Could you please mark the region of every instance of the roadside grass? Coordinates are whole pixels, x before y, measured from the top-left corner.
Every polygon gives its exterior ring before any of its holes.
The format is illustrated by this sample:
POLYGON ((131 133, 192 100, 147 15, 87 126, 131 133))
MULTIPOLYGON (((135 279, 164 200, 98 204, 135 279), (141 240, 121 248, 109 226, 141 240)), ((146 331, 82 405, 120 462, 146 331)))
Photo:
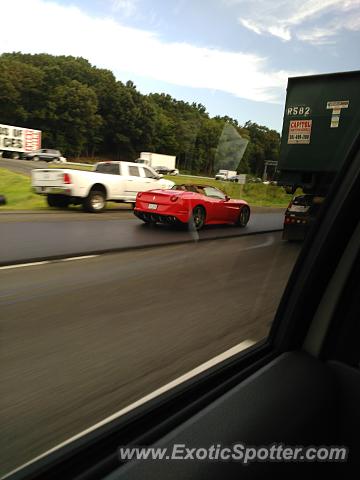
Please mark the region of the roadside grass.
POLYGON ((291 195, 287 194, 283 188, 275 185, 267 185, 260 183, 253 183, 241 185, 237 183, 220 181, 213 179, 200 178, 195 176, 190 177, 179 175, 177 176, 166 176, 165 178, 173 181, 177 184, 186 184, 193 183, 201 185, 207 185, 216 187, 226 193, 229 197, 237 199, 242 199, 248 202, 250 205, 266 207, 286 207, 291 199, 291 195))
POLYGON ((31 184, 30 180, 27 176, 1 168, 0 171, 0 194, 5 195, 7 201, 6 205, 0 207, 0 211, 5 210, 22 210, 47 209, 46 198, 35 194, 31 190, 31 184))

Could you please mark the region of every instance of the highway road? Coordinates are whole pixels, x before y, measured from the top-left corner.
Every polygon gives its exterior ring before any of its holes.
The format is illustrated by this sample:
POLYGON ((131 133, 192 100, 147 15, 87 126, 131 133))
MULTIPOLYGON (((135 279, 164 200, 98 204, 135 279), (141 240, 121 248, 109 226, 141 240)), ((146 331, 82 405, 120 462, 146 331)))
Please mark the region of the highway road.
POLYGON ((155 227, 147 225, 135 218, 132 212, 119 212, 115 213, 111 212, 97 215, 81 213, 40 214, 0 214, 0 235, 2 247, 0 251, 0 265, 68 256, 77 256, 137 247, 152 246, 160 244, 187 242, 193 242, 199 239, 224 238, 236 235, 243 235, 265 231, 281 230, 283 226, 283 213, 257 213, 253 214, 247 227, 243 229, 231 226, 210 226, 205 228, 199 233, 177 228, 159 225, 155 227))
POLYGON ((49 163, 41 161, 36 162, 23 160, 17 160, 4 158, 0 158, 0 168, 5 168, 14 172, 30 176, 32 169, 37 168, 49 168, 49 163))
POLYGON ((2 389, 0 400, 1 427, 0 434, 1 456, 1 475, 100 421, 122 408, 224 351, 245 340, 256 341, 267 335, 277 305, 299 251, 299 245, 282 242, 280 232, 122 252, 79 260, 54 262, 46 264, 0 270, 1 292, 0 296, 1 328, 0 378, 2 389))

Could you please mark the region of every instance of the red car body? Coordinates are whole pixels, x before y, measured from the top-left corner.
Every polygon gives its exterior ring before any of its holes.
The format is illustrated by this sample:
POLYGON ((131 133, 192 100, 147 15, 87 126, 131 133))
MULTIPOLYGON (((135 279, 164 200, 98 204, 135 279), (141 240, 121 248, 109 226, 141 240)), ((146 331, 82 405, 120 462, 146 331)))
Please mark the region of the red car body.
POLYGON ((146 223, 160 223, 173 224, 178 223, 187 224, 194 221, 196 230, 200 228, 204 225, 219 224, 236 224, 243 227, 247 224, 250 214, 250 208, 246 201, 231 199, 219 190, 213 187, 189 185, 177 186, 170 190, 154 190, 138 193, 136 200, 136 204, 134 210, 134 214, 146 223), (203 221, 197 222, 197 214, 199 211, 203 216, 203 221))

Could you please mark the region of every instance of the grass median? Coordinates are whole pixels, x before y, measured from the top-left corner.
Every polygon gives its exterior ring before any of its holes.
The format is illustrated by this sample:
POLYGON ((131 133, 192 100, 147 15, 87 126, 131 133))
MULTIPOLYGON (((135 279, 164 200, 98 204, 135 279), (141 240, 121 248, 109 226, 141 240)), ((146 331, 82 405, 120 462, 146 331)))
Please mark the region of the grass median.
MULTIPOLYGON (((271 185, 257 184, 250 184, 240 185, 236 183, 217 181, 213 179, 207 179, 194 176, 192 177, 179 175, 165 177, 177 184, 193 183, 211 185, 221 189, 232 198, 241 199, 248 201, 250 205, 264 207, 285 207, 289 204, 290 196, 280 187, 271 185)), ((0 171, 0 194, 5 195, 7 201, 6 205, 0 207, 0 211, 9 210, 53 210, 48 207, 45 196, 37 195, 32 192, 31 187, 31 180, 27 176, 1 168, 0 171)), ((109 207, 119 208, 118 204, 109 203, 109 207)))
POLYGON ((45 197, 33 193, 31 189, 31 182, 28 176, 6 170, 8 169, 0 168, 0 194, 5 196, 7 201, 6 205, 0 207, 0 212, 4 210, 37 210, 41 209, 43 210, 48 208, 45 197))

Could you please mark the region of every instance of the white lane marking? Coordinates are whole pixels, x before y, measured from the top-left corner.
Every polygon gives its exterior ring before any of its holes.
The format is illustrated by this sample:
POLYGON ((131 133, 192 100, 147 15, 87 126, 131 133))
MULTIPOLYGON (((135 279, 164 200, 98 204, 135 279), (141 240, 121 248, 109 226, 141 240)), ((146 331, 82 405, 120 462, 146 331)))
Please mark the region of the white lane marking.
POLYGON ((0 270, 12 269, 17 268, 21 268, 31 266, 41 265, 51 263, 48 261, 38 261, 40 262, 36 262, 20 264, 4 266, 0 267, 0 270))
POLYGON ((100 255, 85 255, 87 256, 71 257, 65 258, 63 259, 53 260, 34 262, 4 266, 0 267, 0 270, 4 270, 18 268, 48 264, 53 264, 53 263, 73 261, 77 260, 81 260, 98 257, 100 255))
MULTIPOLYGON (((60 262, 60 261, 64 262, 94 258, 100 256, 100 254, 95 254, 93 255, 89 255, 73 257, 70 257, 62 259, 45 261, 34 262, 14 265, 2 266, 0 268, 2 270, 32 266, 47 264, 60 262)), ((274 244, 274 236, 272 236, 262 243, 257 245, 244 248, 242 251, 250 250, 258 248, 263 248, 274 244)), ((175 244, 174 247, 178 247, 175 244)), ((151 248, 151 244, 149 247, 151 248)), ((216 240, 218 239, 213 239, 216 240)), ((118 252, 113 252, 116 253, 118 252)))
POLYGON ((134 409, 140 406, 164 393, 221 362, 246 349, 258 342, 248 339, 231 348, 193 369, 183 375, 145 396, 101 421, 59 444, 5 475, 2 479, 5 479, 26 467, 54 452, 98 428, 120 417, 134 409))
POLYGON ((87 259, 92 258, 98 257, 100 255, 84 255, 86 256, 71 257, 63 259, 62 259, 59 261, 65 262, 79 260, 87 259))

